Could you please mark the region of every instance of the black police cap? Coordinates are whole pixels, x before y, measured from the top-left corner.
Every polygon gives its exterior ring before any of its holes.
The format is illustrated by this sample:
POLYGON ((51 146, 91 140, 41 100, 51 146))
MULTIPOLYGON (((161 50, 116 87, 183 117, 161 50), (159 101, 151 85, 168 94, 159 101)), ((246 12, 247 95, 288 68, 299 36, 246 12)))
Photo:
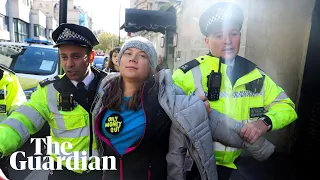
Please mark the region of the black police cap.
POLYGON ((213 5, 203 12, 200 18, 199 23, 200 29, 203 35, 208 36, 210 32, 212 32, 216 30, 220 30, 225 27, 230 26, 239 28, 239 30, 241 30, 244 18, 243 12, 241 8, 238 6, 232 3, 228 2, 221 2, 213 5))
POLYGON ((55 46, 57 46, 66 44, 71 45, 77 45, 92 48, 96 45, 100 44, 99 43, 97 39, 91 30, 84 26, 68 23, 64 23, 59 25, 57 29, 52 33, 52 38, 56 44, 55 46))

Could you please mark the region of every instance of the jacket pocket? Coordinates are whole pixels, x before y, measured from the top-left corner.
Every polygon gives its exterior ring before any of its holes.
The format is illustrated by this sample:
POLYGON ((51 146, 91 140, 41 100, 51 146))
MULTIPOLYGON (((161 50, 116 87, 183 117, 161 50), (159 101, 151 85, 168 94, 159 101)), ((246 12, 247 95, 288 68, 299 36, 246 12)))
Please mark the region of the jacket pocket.
POLYGON ((54 117, 51 119, 55 122, 49 122, 50 126, 52 124, 50 123, 55 123, 58 129, 63 130, 71 130, 75 129, 82 128, 89 125, 89 114, 85 111, 80 111, 76 109, 72 110, 74 111, 62 111, 54 112, 53 115, 54 117))

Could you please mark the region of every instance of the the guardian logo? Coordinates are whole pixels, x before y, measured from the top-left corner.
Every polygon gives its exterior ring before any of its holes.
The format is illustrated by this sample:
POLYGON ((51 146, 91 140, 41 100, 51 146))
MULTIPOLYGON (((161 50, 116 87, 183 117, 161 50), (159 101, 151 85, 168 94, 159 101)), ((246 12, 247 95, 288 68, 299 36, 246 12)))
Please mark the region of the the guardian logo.
POLYGON ((70 152, 66 151, 72 149, 72 144, 69 142, 65 142, 61 144, 52 141, 51 137, 49 136, 45 138, 31 138, 31 143, 35 142, 35 156, 31 156, 27 157, 27 161, 19 161, 19 169, 16 163, 18 153, 25 157, 25 152, 19 151, 13 153, 10 158, 10 164, 13 169, 18 170, 23 170, 27 169, 32 170, 62 170, 62 165, 69 170, 75 171, 79 170, 83 171, 94 170, 116 170, 116 158, 113 156, 106 156, 102 157, 94 156, 89 157, 88 152, 86 151, 80 151, 70 152), (45 143, 47 147, 47 151, 46 156, 40 156, 44 154, 42 154, 41 149, 42 143, 45 143))

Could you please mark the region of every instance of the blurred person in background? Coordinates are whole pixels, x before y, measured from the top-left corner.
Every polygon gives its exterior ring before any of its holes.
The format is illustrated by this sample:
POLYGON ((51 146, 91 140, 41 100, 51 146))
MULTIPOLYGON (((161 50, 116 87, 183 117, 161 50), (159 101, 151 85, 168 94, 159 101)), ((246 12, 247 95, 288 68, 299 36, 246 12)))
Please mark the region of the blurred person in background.
POLYGON ((108 65, 106 66, 106 70, 104 71, 109 72, 119 72, 118 57, 117 59, 118 55, 118 54, 120 50, 120 48, 114 48, 114 49, 110 51, 109 56, 110 60, 109 58, 108 65))
POLYGON ((106 57, 105 56, 104 61, 103 68, 104 66, 103 71, 107 72, 108 66, 109 61, 108 63, 109 59, 110 58, 106 57))
POLYGON ((160 55, 158 57, 158 64, 156 68, 157 73, 158 72, 162 70, 163 68, 163 57, 164 56, 160 55))

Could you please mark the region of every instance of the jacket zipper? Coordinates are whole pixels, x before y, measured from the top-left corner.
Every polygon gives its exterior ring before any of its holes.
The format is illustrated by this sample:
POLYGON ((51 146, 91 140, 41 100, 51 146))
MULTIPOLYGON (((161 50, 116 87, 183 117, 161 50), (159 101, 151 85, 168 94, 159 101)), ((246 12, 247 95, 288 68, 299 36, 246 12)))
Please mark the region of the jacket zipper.
POLYGON ((148 172, 148 180, 151 180, 151 165, 149 165, 148 172))
MULTIPOLYGON (((205 179, 202 172, 200 172, 200 168, 199 167, 200 165, 198 164, 201 164, 201 159, 200 162, 198 161, 190 151, 188 147, 189 153, 189 155, 193 158, 191 159, 195 162, 193 163, 196 163, 197 168, 200 173, 201 179, 205 179)), ((192 147, 191 145, 191 149, 192 151, 192 147)), ((204 166, 204 170, 205 172, 205 168, 204 166)))
POLYGON ((123 171, 122 158, 121 157, 119 158, 120 164, 120 180, 123 180, 123 171))
MULTIPOLYGON (((147 119, 146 113, 144 108, 143 95, 144 90, 145 86, 146 83, 145 82, 142 88, 141 95, 140 97, 142 106, 142 107, 146 121, 144 132, 144 133, 141 139, 137 145, 133 148, 129 148, 121 157, 120 155, 114 148, 110 141, 101 134, 100 131, 98 131, 102 139, 108 146, 112 148, 112 149, 117 155, 119 159, 119 166, 120 180, 123 180, 123 166, 122 157, 126 154, 132 151, 137 147, 139 146, 142 141, 144 137, 146 132, 147 122, 148 122, 147 119)), ((105 110, 105 107, 99 114, 97 117, 100 120, 101 112, 105 110)), ((148 169, 148 179, 149 177, 149 167, 148 169)), ((150 172, 150 177, 151 175, 151 170, 150 172)), ((148 166, 151 167, 151 166, 152 165, 148 166)), ((97 124, 99 124, 98 122, 97 124)))

